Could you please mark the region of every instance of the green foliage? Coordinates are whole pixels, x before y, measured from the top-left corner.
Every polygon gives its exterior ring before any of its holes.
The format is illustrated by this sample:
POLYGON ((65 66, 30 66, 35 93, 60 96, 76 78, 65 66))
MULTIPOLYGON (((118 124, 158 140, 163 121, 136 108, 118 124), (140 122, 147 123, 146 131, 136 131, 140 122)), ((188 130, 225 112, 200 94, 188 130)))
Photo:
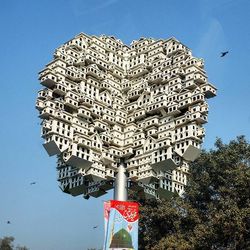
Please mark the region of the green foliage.
POLYGON ((175 249, 182 250, 195 249, 200 250, 221 249, 250 249, 250 173, 250 146, 242 135, 235 140, 231 141, 228 145, 223 144, 221 140, 217 139, 215 143, 215 149, 208 152, 203 151, 200 158, 190 166, 190 174, 188 184, 184 198, 177 197, 169 201, 141 201, 139 228, 139 249, 158 250, 175 249))
POLYGON ((27 247, 23 246, 18 246, 17 245, 16 250, 29 250, 27 247))
POLYGON ((2 239, 0 239, 0 250, 11 250, 13 249, 13 245, 14 237, 5 237, 2 239))
POLYGON ((14 240, 14 237, 10 236, 11 237, 4 237, 2 240, 0 237, 0 250, 15 250, 13 249, 18 250, 30 250, 26 247, 24 246, 20 246, 18 245, 15 249, 13 244, 14 240))

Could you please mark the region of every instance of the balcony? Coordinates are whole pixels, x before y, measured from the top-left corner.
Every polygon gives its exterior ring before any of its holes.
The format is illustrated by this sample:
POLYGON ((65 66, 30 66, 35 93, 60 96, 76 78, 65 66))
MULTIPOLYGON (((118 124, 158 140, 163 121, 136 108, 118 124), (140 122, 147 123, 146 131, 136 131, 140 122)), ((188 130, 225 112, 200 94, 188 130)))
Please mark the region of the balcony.
POLYGON ((75 81, 77 77, 77 72, 74 71, 69 69, 68 67, 66 73, 67 74, 65 74, 67 78, 73 81, 75 81))
POLYGON ((107 192, 97 184, 92 186, 91 186, 87 188, 87 190, 86 194, 87 194, 93 197, 97 198, 101 196, 106 194, 107 192))
POLYGON ((163 101, 165 100, 154 103, 151 104, 146 107, 146 112, 152 115, 154 114, 158 114, 162 111, 161 110, 167 107, 167 101, 163 101))
POLYGON ((156 138, 158 137, 158 133, 157 135, 158 131, 158 128, 154 127, 150 127, 149 130, 148 128, 146 132, 148 137, 149 136, 156 138))
POLYGON ((128 98, 130 101, 134 101, 134 100, 138 99, 143 91, 143 89, 140 90, 136 89, 134 90, 130 90, 128 93, 128 98))
POLYGON ((135 122, 135 118, 134 118, 133 114, 131 114, 127 117, 126 124, 127 125, 131 123, 134 123, 135 122))
POLYGON ((144 139, 140 139, 138 140, 137 140, 133 142, 133 146, 134 148, 139 147, 144 145, 142 144, 144 144, 146 140, 144 139))
POLYGON ((128 170, 128 179, 132 181, 137 181, 138 177, 138 174, 136 169, 132 169, 134 170, 128 170))
POLYGON ((77 65, 81 66, 85 66, 86 60, 86 59, 85 55, 83 55, 77 59, 76 64, 77 65))
POLYGON ((43 120, 42 124, 42 128, 46 130, 51 130, 52 128, 52 120, 43 120))
POLYGON ((177 84, 173 84, 170 88, 169 86, 169 91, 172 92, 172 91, 175 92, 179 93, 179 92, 183 87, 181 83, 175 83, 177 84))
POLYGON ((104 180, 105 180, 105 171, 102 170, 95 167, 90 167, 86 172, 86 178, 90 180, 90 181, 97 182, 104 180))
POLYGON ((115 158, 120 158, 122 155, 122 150, 117 148, 118 147, 111 146, 110 148, 110 152, 113 156, 115 160, 115 158))
POLYGON ((145 64, 141 64, 137 66, 133 68, 134 69, 129 72, 129 76, 133 78, 135 77, 135 78, 146 74, 147 72, 148 74, 148 70, 145 64))
POLYGON ((182 100, 178 103, 178 109, 181 109, 179 110, 184 109, 188 107, 189 107, 192 102, 192 101, 191 97, 187 97, 189 98, 186 98, 182 100))
POLYGON ((163 83, 167 83, 171 78, 171 75, 169 73, 166 73, 162 74, 162 81, 163 83))
POLYGON ((88 64, 94 64, 98 63, 98 58, 94 56, 87 53, 85 57, 85 65, 88 64))
POLYGON ((184 85, 182 86, 186 89, 193 90, 194 89, 198 86, 196 85, 194 80, 192 79, 190 80, 185 81, 184 85))
POLYGON ((201 105, 200 108, 200 112, 205 115, 208 114, 209 108, 207 103, 205 103, 201 105))
POLYGON ((112 73, 112 75, 116 77, 120 80, 122 80, 124 77, 124 75, 122 71, 120 70, 115 69, 112 73))
POLYGON ((53 135, 49 135, 45 138, 45 142, 43 145, 45 149, 49 155, 50 156, 57 155, 55 154, 60 154, 64 151, 69 147, 69 140, 63 137, 56 134, 51 134, 53 135))
POLYGON ((68 166, 66 165, 64 166, 56 169, 58 170, 57 175, 58 176, 57 179, 58 181, 69 180, 70 177, 76 175, 77 175, 77 171, 73 171, 71 166, 68 166))
POLYGON ((153 126, 154 127, 158 127, 159 125, 159 121, 158 117, 150 117, 148 120, 148 118, 144 121, 144 125, 145 129, 147 129, 153 126))
POLYGON ((122 91, 125 92, 129 91, 130 90, 132 85, 131 81, 125 80, 122 79, 122 91))
POLYGON ((90 140, 79 135, 75 135, 73 141, 81 147, 88 148, 92 147, 91 146, 91 140, 90 140))
POLYGON ((204 102, 205 98, 204 99, 204 94, 203 94, 199 93, 201 94, 196 94, 192 96, 192 104, 203 102, 204 102))
POLYGON ((40 113, 39 118, 43 119, 47 119, 51 116, 54 116, 55 114, 55 109, 51 107, 45 107, 45 109, 44 107, 40 113))
POLYGON ((55 86, 57 82, 57 78, 56 74, 54 74, 52 70, 47 69, 47 70, 42 73, 44 74, 41 74, 40 80, 42 85, 46 87, 51 88, 55 86))
POLYGON ((41 132, 41 136, 44 140, 45 139, 51 134, 51 130, 49 129, 42 128, 41 132))
POLYGON ((99 134, 100 138, 101 139, 103 144, 105 145, 109 145, 111 141, 111 139, 110 135, 105 132, 99 134))
POLYGON ((139 120, 144 118, 145 116, 146 118, 146 113, 145 109, 138 109, 140 110, 136 110, 134 113, 135 120, 139 120))
POLYGON ((133 148, 132 147, 128 147, 124 149, 123 150, 123 157, 129 157, 134 154, 133 148))
POLYGON ((175 170, 178 166, 172 159, 167 157, 166 155, 165 157, 160 158, 160 157, 158 158, 154 158, 152 162, 152 169, 154 169, 156 171, 171 171, 175 170))
POLYGON ((96 107, 93 107, 89 110, 91 110, 91 116, 92 116, 98 119, 99 118, 101 117, 102 113, 103 112, 99 109, 96 109, 96 107))
POLYGON ((146 185, 153 183, 157 181, 158 181, 157 175, 156 174, 153 169, 148 169, 150 170, 143 171, 138 173, 138 177, 137 181, 142 183, 146 185))
POLYGON ((122 125, 126 125, 126 119, 122 117, 117 115, 116 117, 115 115, 115 122, 121 124, 122 125))
POLYGON ((164 138, 163 140, 159 140, 157 144, 157 148, 161 149, 170 147, 172 143, 172 141, 170 137, 168 138, 164 138))
POLYGON ((130 159, 126 161, 128 171, 129 170, 130 172, 130 170, 138 168, 138 160, 132 159, 130 159))
POLYGON ((109 70, 108 69, 108 64, 106 63, 106 59, 100 58, 99 59, 97 63, 99 67, 100 68, 105 71, 109 70))
POLYGON ((133 143, 133 138, 128 138, 124 140, 124 145, 126 146, 134 144, 133 143))
POLYGON ((103 121, 111 125, 114 125, 115 124, 115 120, 114 116, 108 115, 109 114, 104 114, 102 118, 103 121))
POLYGON ((176 127, 181 126, 187 123, 191 120, 191 116, 189 112, 186 112, 185 115, 178 117, 175 121, 175 123, 176 127))
POLYGON ((192 118, 191 119, 196 121, 200 124, 208 123, 207 122, 207 115, 205 115, 200 112, 194 112, 196 113, 192 113, 191 116, 192 118))
POLYGON ((118 147, 122 147, 124 145, 124 141, 122 139, 112 136, 111 137, 110 143, 114 146, 118 147))
POLYGON ((212 84, 206 83, 208 84, 201 85, 201 89, 205 95, 206 98, 211 98, 215 96, 216 96, 216 90, 217 90, 212 84))
POLYGON ((106 165, 110 165, 115 162, 113 155, 111 153, 107 152, 102 152, 101 161, 106 165))
POLYGON ((168 116, 169 115, 173 115, 173 116, 177 115, 181 113, 179 109, 178 108, 178 104, 170 104, 170 105, 167 109, 168 116))
POLYGON ((207 76, 206 78, 205 74, 203 74, 200 72, 195 72, 194 75, 194 79, 195 83, 201 84, 205 84, 207 81, 207 76))
POLYGON ((197 131, 197 136, 201 138, 203 138, 205 135, 205 129, 201 127, 201 129, 200 127, 197 131))
POLYGON ((106 80, 103 80, 100 84, 99 92, 101 93, 101 92, 106 90, 110 92, 110 82, 107 78, 106 80))
POLYGON ((146 68, 149 70, 151 70, 153 65, 152 61, 149 61, 149 59, 146 63, 146 68))
POLYGON ((95 130, 94 127, 94 126, 95 125, 91 124, 90 123, 88 133, 90 135, 92 135, 97 132, 95 130))
POLYGON ((97 131, 102 132, 107 131, 108 127, 108 125, 102 121, 100 120, 95 120, 94 123, 94 129, 97 131))
POLYGON ((63 103, 67 106, 71 107, 73 109, 78 109, 78 101, 77 101, 74 99, 70 97, 65 97, 65 102, 63 103))
POLYGON ((55 113, 55 117, 59 118, 60 119, 69 123, 73 122, 72 121, 72 115, 67 112, 63 111, 56 111, 55 113))
POLYGON ((57 83, 54 88, 53 91, 55 93, 61 96, 67 95, 66 94, 67 89, 65 85, 61 83, 57 83))
POLYGON ((126 104, 125 107, 128 113, 130 113, 135 110, 136 110, 138 106, 137 102, 131 102, 133 103, 126 104))
POLYGON ((100 140, 97 141, 93 139, 93 136, 92 139, 91 149, 93 153, 92 156, 92 160, 96 161, 100 161, 101 156, 100 156, 102 149, 102 145, 100 140))
POLYGON ((101 75, 100 70, 96 67, 94 67, 91 65, 87 67, 86 70, 86 74, 87 76, 91 76, 98 79, 101 79, 101 75))
POLYGON ((94 103, 94 100, 93 99, 86 96, 80 96, 79 101, 80 104, 86 107, 92 107, 94 103))
POLYGON ((40 111, 45 107, 44 101, 42 100, 37 99, 36 102, 36 109, 40 111))
POLYGON ((38 93, 38 99, 42 100, 49 99, 53 98, 53 91, 49 89, 42 89, 44 90, 40 90, 38 93))
MULTIPOLYGON (((66 189, 64 192, 69 193, 73 196, 76 196, 84 194, 84 193, 86 189, 86 187, 84 183, 81 183, 80 185, 80 181, 72 182, 73 181, 69 182, 69 187, 67 188, 66 189)), ((83 178, 82 176, 81 178, 83 178)))
POLYGON ((169 46, 167 50, 167 55, 169 55, 169 56, 178 53, 176 52, 181 52, 187 50, 184 48, 186 47, 181 44, 174 44, 176 45, 172 45, 169 49, 169 46))
POLYGON ((161 83, 163 78, 162 77, 162 72, 155 72, 157 73, 152 73, 149 79, 149 83, 152 83, 157 84, 161 83))
MULTIPOLYGON (((107 168, 106 171, 106 176, 107 180, 115 180, 115 171, 113 169, 107 168)), ((110 184, 109 189, 112 189, 113 187, 114 186, 110 184)))
POLYGON ((89 149, 87 149, 83 147, 81 147, 75 144, 72 144, 71 147, 74 147, 67 151, 68 152, 63 155, 64 160, 67 165, 70 165, 75 167, 78 168, 88 169, 92 164, 92 157, 89 152, 90 152, 89 149))

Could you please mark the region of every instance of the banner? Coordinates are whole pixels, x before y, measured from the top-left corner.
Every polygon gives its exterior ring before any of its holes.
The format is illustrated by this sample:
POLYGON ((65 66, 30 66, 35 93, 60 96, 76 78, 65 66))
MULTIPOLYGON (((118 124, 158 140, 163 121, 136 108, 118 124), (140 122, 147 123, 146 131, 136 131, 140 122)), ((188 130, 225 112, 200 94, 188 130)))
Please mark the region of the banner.
POLYGON ((139 208, 138 203, 125 201, 110 200, 104 203, 104 211, 105 231, 104 250, 114 250, 119 249, 134 250, 138 250, 138 230, 139 208))

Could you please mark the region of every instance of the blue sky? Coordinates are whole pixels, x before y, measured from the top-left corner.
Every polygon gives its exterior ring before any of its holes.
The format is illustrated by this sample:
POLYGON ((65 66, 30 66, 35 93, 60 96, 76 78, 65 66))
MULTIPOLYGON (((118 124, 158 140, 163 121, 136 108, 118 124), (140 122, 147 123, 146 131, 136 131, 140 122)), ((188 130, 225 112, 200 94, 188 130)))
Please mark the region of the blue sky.
POLYGON ((192 49, 194 56, 205 58, 205 66, 210 82, 218 87, 218 97, 209 100, 210 111, 204 148, 211 148, 217 136, 226 142, 244 133, 249 141, 250 135, 250 79, 248 75, 250 68, 250 0, 219 0, 215 1, 205 0, 86 0, 45 0, 41 1, 27 0, 2 0, 0 10, 0 48, 1 82, 0 103, 1 107, 0 144, 0 238, 6 235, 13 235, 19 244, 28 246, 32 250, 80 250, 90 247, 101 247, 103 239, 103 201, 112 197, 112 193, 98 199, 85 200, 80 197, 71 197, 61 192, 56 181, 56 159, 48 156, 42 146, 38 113, 34 108, 37 91, 41 88, 37 79, 38 73, 52 58, 53 51, 60 45, 81 32, 93 35, 107 34, 113 35, 128 44, 133 40, 141 37, 168 38, 173 36, 192 49), (226 57, 220 59, 220 51, 230 50, 226 57), (36 185, 30 185, 30 181, 37 181, 36 185), (96 225, 100 225, 96 230, 92 227, 96 225), (11 221, 10 225, 5 224, 7 220, 11 221))

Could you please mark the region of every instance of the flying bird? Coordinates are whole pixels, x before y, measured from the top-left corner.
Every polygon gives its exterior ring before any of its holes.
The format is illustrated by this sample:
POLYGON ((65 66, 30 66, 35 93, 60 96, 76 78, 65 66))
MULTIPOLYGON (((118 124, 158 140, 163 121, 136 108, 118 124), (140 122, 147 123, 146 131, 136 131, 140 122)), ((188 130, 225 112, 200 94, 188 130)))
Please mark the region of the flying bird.
POLYGON ((37 183, 35 182, 31 182, 30 185, 35 185, 37 183))
POLYGON ((95 229, 99 226, 94 226, 93 229, 95 229))
POLYGON ((7 224, 11 224, 11 222, 9 221, 7 221, 7 224))
POLYGON ((221 52, 221 57, 223 57, 230 52, 228 51, 224 51, 226 52, 221 52))

